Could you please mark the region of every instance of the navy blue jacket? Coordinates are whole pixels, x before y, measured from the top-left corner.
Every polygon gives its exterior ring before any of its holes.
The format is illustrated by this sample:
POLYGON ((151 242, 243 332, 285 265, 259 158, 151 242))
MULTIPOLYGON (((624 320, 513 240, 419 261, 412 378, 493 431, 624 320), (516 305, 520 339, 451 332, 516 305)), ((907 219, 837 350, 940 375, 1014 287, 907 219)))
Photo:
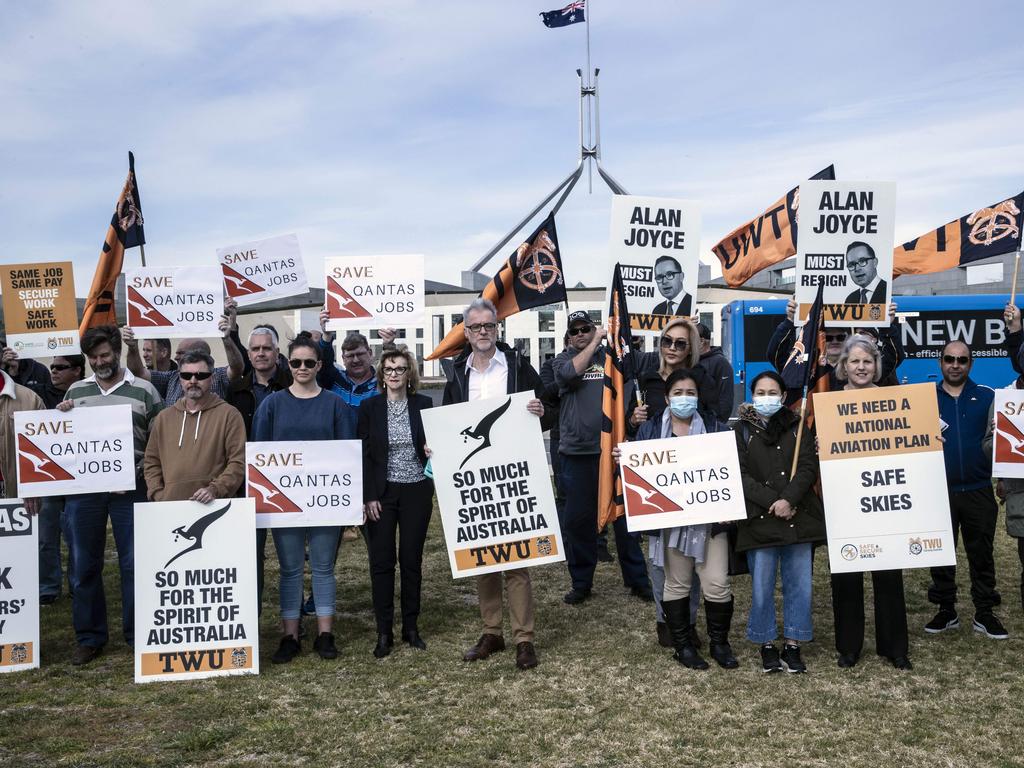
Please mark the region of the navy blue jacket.
POLYGON ((945 439, 944 454, 948 487, 952 492, 959 492, 977 490, 991 484, 992 476, 991 456, 983 446, 994 398, 994 391, 990 388, 979 384, 968 378, 959 397, 954 398, 944 390, 941 381, 937 383, 939 417, 949 426, 941 433, 945 439))

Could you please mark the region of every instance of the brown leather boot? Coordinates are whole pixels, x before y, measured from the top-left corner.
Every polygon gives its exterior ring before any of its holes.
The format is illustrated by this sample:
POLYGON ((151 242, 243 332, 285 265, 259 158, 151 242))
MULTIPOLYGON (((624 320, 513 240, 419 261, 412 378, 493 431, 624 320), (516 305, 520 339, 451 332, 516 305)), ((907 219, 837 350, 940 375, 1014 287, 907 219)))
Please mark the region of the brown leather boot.
POLYGON ((539 662, 533 642, 524 641, 517 644, 516 665, 518 669, 524 670, 531 669, 537 666, 539 662))
POLYGON ((492 653, 505 650, 505 643, 501 635, 483 634, 474 646, 467 650, 463 656, 463 661, 472 661, 487 659, 492 653))

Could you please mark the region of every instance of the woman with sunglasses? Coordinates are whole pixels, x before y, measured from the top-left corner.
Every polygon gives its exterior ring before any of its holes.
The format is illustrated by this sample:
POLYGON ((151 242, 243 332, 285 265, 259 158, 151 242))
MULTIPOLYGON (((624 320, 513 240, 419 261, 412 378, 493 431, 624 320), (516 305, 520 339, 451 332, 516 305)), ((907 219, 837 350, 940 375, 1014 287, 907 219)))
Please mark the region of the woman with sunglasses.
MULTIPOLYGON (((336 659, 337 651, 332 630, 335 610, 336 580, 333 567, 335 554, 341 532, 341 526, 276 528, 272 530, 280 566, 280 606, 284 635, 271 660, 275 663, 288 663, 300 652, 299 629, 306 542, 308 538, 312 586, 317 618, 317 635, 312 648, 324 659, 336 659)), ((307 336, 300 336, 288 345, 288 356, 293 382, 288 388, 268 395, 257 409, 253 422, 252 441, 339 440, 356 438, 355 413, 338 395, 323 389, 316 382, 321 363, 319 345, 307 336)))
POLYGON ((426 645, 418 631, 423 549, 432 510, 433 481, 425 476, 425 440, 421 412, 433 405, 430 397, 417 393, 419 378, 415 358, 406 348, 384 350, 377 368, 378 387, 383 394, 367 398, 359 408, 357 433, 363 444, 363 475, 365 530, 368 544, 373 602, 377 626, 377 642, 372 654, 378 659, 389 655, 394 645, 394 591, 396 556, 396 532, 400 533, 398 541, 398 562, 400 566, 402 640, 414 648, 425 650, 426 645))
MULTIPOLYGON (((874 595, 876 653, 884 657, 897 669, 908 670, 913 668, 908 656, 909 644, 902 570, 871 571, 874 595)), ((858 662, 863 645, 865 620, 863 574, 859 572, 832 574, 831 579, 836 648, 839 654, 838 666, 842 668, 853 667, 858 662)), ((835 374, 845 391, 875 388, 882 373, 881 357, 877 344, 867 336, 853 335, 846 340, 835 366, 835 374)))

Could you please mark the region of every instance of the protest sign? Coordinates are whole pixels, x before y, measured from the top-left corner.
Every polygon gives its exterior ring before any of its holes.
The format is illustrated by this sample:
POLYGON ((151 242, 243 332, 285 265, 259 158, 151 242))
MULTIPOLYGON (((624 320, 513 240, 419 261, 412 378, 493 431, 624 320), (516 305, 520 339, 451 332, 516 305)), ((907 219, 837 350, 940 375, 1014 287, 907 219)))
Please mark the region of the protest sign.
POLYGON ((798 307, 796 316, 798 326, 804 322, 817 293, 818 283, 824 283, 824 322, 830 327, 856 327, 888 325, 888 306, 891 300, 896 188, 892 182, 845 182, 826 180, 804 181, 800 186, 799 205, 800 229, 797 253, 795 297, 798 307))
POLYGON ((685 200, 617 195, 612 198, 610 225, 609 254, 610 258, 609 275, 616 262, 621 265, 622 279, 634 334, 657 336, 663 327, 675 317, 696 315, 696 295, 698 282, 701 215, 698 203, 685 200))
POLYGON ((455 578, 563 561, 565 559, 539 420, 525 409, 535 394, 528 392, 423 410, 422 417, 428 445, 432 451, 431 463, 452 572, 455 578))
POLYGON ((132 416, 131 406, 126 404, 96 407, 76 407, 66 412, 54 410, 25 411, 13 413, 17 456, 17 472, 19 492, 23 497, 30 498, 86 493, 134 490, 136 485, 132 416))
POLYGON ((224 313, 222 277, 219 267, 198 266, 194 267, 146 267, 127 271, 125 280, 128 323, 138 339, 221 337, 218 322, 224 313))
POLYGON ((903 386, 817 393, 813 397, 826 520, 830 566, 833 573, 955 565, 955 545, 952 533, 935 386, 929 383, 903 386))
POLYGON ((620 467, 628 531, 633 532, 745 519, 746 511, 734 432, 730 431, 690 436, 622 443, 620 467))
POLYGON ((187 680, 226 675, 259 673, 255 524, 253 501, 237 499, 218 499, 206 505, 192 500, 134 504, 135 600, 135 683, 163 680, 187 680))
POLYGON ((2 499, 0 503, 0 673, 19 671, 39 667, 39 578, 37 517, 29 514, 21 499, 2 499))
POLYGON ((328 331, 385 328, 392 327, 399 328, 422 325, 424 314, 424 257, 420 255, 391 255, 387 256, 358 256, 329 258, 325 260, 325 299, 330 318, 326 326, 328 331))
POLYGON ((362 458, 362 445, 360 440, 335 440, 331 441, 284 441, 250 442, 246 444, 246 478, 247 496, 255 500, 256 528, 303 527, 340 525, 361 525, 363 521, 362 458))
POLYGON ((7 346, 14 349, 20 358, 38 358, 80 353, 78 323, 72 262, 6 265, 0 268, 0 289, 2 293, 4 322, 7 346))
POLYGON ((308 285, 297 237, 293 234, 281 236, 219 248, 216 253, 221 266, 226 295, 234 299, 240 308, 272 299, 308 294, 308 285))
POLYGON ((993 476, 1000 478, 1024 478, 1024 391, 1015 389, 996 389, 994 404, 993 463, 993 476))

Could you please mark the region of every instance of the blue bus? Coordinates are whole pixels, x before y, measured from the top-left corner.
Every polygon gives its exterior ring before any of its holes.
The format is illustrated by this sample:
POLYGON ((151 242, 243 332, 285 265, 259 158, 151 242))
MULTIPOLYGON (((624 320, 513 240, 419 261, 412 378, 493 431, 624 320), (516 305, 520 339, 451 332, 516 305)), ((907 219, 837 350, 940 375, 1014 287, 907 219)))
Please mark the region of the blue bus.
MULTIPOLYGON (((906 358, 896 371, 901 383, 936 382, 940 376, 938 360, 942 347, 951 339, 961 339, 971 348, 974 359, 971 376, 977 382, 995 388, 1006 387, 1017 377, 1003 344, 1005 337, 1003 310, 1009 299, 1009 294, 981 294, 973 295, 894 296, 906 358)), ((771 367, 766 354, 768 343, 778 323, 784 319, 787 301, 783 299, 733 301, 722 308, 721 340, 723 353, 730 361, 734 369, 735 404, 749 400, 750 394, 746 385, 757 373, 771 367)))

